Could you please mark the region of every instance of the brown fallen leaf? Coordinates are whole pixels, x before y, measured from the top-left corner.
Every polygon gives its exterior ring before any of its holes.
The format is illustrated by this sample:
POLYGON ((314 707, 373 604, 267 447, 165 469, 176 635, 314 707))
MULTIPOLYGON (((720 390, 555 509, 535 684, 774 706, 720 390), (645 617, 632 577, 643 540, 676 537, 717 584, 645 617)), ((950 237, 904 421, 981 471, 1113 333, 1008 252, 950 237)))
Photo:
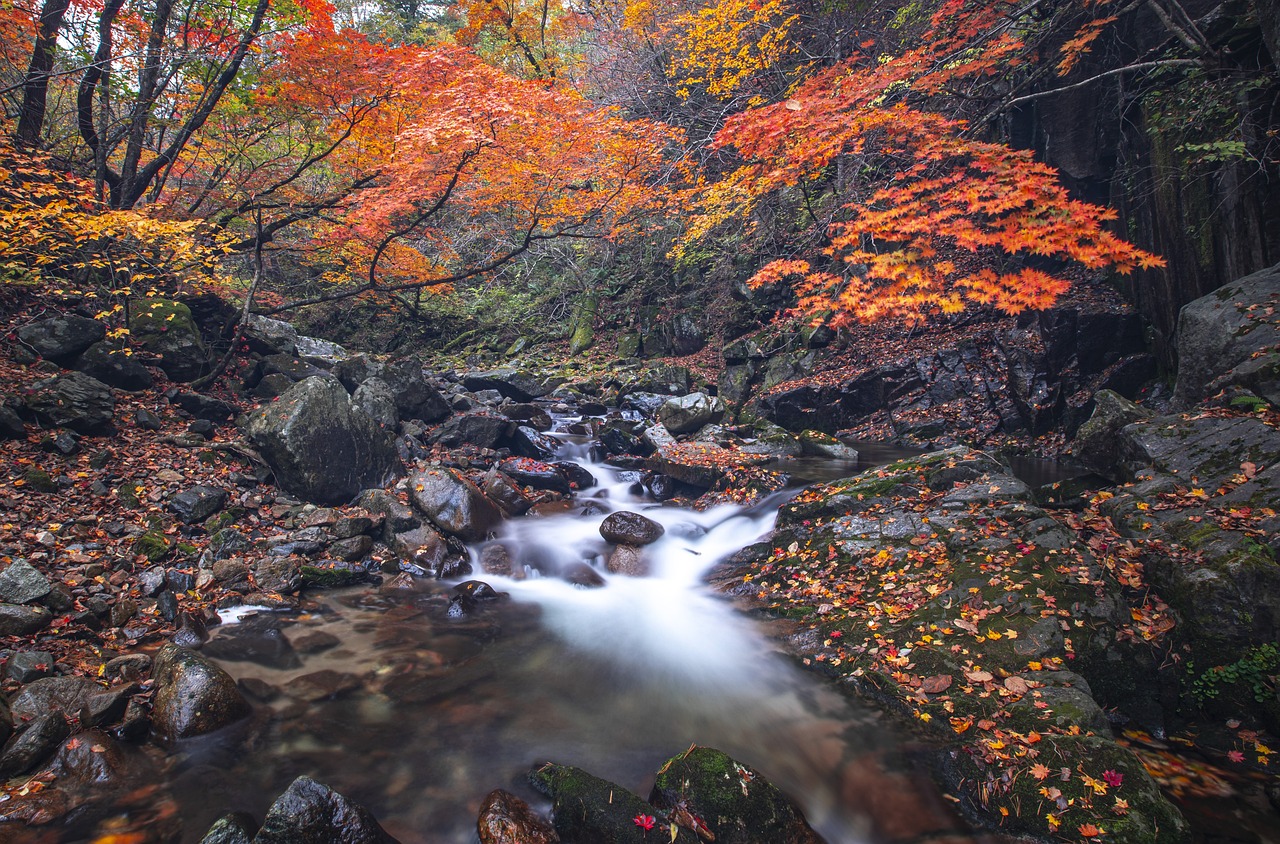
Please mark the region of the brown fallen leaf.
POLYGON ((969 681, 973 683, 983 683, 991 681, 995 678, 993 676, 990 672, 979 670, 978 671, 966 672, 964 676, 969 681))
POLYGON ((939 694, 947 690, 952 685, 953 677, 948 674, 939 674, 924 679, 921 686, 922 690, 929 694, 939 694))
POLYGON ((1006 689, 1015 694, 1020 695, 1026 694, 1030 689, 1026 681, 1020 677, 1014 676, 1010 676, 1004 680, 1003 684, 1006 689))

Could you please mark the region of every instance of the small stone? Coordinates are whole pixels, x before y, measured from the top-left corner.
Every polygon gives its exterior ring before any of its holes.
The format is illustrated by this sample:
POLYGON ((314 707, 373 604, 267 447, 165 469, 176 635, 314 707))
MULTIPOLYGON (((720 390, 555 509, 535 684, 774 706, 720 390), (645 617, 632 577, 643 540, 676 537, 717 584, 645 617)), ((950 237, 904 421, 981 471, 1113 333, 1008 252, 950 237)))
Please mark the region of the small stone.
POLYGON ((39 571, 24 560, 16 560, 0 573, 0 601, 15 604, 27 604, 44 597, 50 592, 51 586, 50 581, 39 571))
POLYGON ((12 654, 5 664, 5 673, 7 677, 23 684, 42 678, 51 676, 54 672, 54 655, 48 652, 38 651, 26 651, 12 654))
POLYGON ((619 511, 609 515, 601 524, 599 530, 604 540, 621 545, 643 546, 656 541, 664 535, 665 529, 658 523, 642 515, 626 511, 619 511))

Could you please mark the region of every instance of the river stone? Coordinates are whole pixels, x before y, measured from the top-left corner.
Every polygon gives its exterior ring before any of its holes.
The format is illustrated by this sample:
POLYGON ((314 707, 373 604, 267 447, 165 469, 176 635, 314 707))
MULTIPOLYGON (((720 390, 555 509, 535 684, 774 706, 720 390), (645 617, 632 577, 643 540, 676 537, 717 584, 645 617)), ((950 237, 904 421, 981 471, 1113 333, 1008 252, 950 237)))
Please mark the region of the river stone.
POLYGON ((1127 425, 1149 418, 1149 414, 1136 404, 1110 390, 1100 390, 1094 395, 1095 407, 1093 414, 1078 430, 1070 446, 1073 455, 1088 468, 1114 481, 1122 480, 1121 430, 1127 425))
POLYGON ((613 573, 637 577, 647 576, 650 571, 649 564, 642 550, 634 546, 624 544, 615 548, 609 556, 606 565, 608 570, 613 573))
POLYGON ((20 651, 10 655, 4 666, 5 677, 24 684, 53 675, 55 659, 53 654, 47 651, 20 651))
POLYGON ((24 560, 16 560, 0 573, 0 601, 13 604, 26 604, 44 597, 50 592, 51 586, 50 581, 39 571, 24 560))
POLYGON ((809 826, 799 809, 774 786, 755 770, 736 761, 720 751, 706 747, 694 747, 684 753, 667 761, 658 774, 650 799, 654 806, 669 811, 681 809, 704 822, 718 844, 754 844, 765 840, 773 844, 819 844, 822 840, 809 826))
POLYGON ((154 385, 154 379, 150 371, 139 361, 126 352, 125 348, 108 341, 93 344, 79 356, 72 367, 112 387, 132 392, 148 389, 154 385))
MULTIPOLYGON (((547 763, 531 772, 529 778, 533 787, 553 800, 552 814, 555 830, 563 841, 599 844, 652 844, 656 842, 676 844, 699 844, 698 836, 678 826, 676 836, 672 838, 669 826, 658 809, 620 786, 592 775, 576 767, 547 763), (635 823, 634 818, 655 817, 655 828, 648 833, 635 823)), ((758 841, 773 841, 762 836, 758 841)))
POLYGON ((7 741, 12 733, 14 725, 13 716, 3 695, 0 695, 0 748, 7 741))
POLYGON ((69 734, 70 730, 64 715, 59 712, 49 712, 38 717, 27 725, 26 729, 6 745, 3 753, 0 757, 0 780, 8 779, 30 770, 52 755, 59 745, 69 734))
POLYGON ((605 587, 605 581, 596 569, 584 562, 576 562, 565 566, 560 575, 565 581, 575 586, 588 589, 605 587))
POLYGON ((463 379, 464 386, 471 391, 496 390, 503 396, 517 402, 528 402, 546 395, 550 392, 549 385, 542 379, 528 372, 508 368, 483 372, 466 374, 463 379))
POLYGON ((720 399, 700 392, 696 392, 685 396, 666 400, 658 409, 658 418, 662 425, 673 434, 692 433, 707 424, 716 423, 722 420, 725 414, 725 406, 720 399))
POLYGON ((481 448, 494 448, 507 436, 512 424, 508 418, 482 413, 467 413, 454 416, 441 425, 430 437, 430 442, 453 448, 457 447, 465 443, 481 448))
POLYGON ((156 684, 153 705, 153 718, 156 729, 168 739, 180 739, 212 732, 250 715, 250 708, 229 674, 201 655, 168 643, 156 655, 153 665, 153 678, 156 684))
POLYGON ((253 840, 253 844, 399 844, 378 823, 368 810, 309 777, 301 776, 271 806, 258 833, 253 840))
POLYGON ((90 376, 80 372, 71 372, 37 382, 33 387, 33 391, 26 401, 28 409, 41 421, 56 427, 65 427, 85 434, 97 432, 110 425, 114 417, 115 401, 111 389, 105 384, 90 376))
POLYGON ((393 430, 399 421, 399 416, 394 392, 388 384, 380 378, 370 377, 359 384, 352 395, 353 404, 382 427, 393 430))
POLYGON ((502 511, 508 516, 518 516, 528 512, 534 503, 513 480, 495 466, 486 474, 483 488, 486 496, 497 504, 502 511))
POLYGON ((277 400, 254 413, 246 432, 275 474, 280 485, 288 492, 318 503, 346 503, 363 489, 384 485, 400 469, 392 437, 370 418, 353 407, 350 398, 340 383, 332 379, 313 377, 298 383, 277 400))
POLYGON ((106 326, 99 321, 72 314, 65 314, 37 321, 18 329, 16 333, 19 341, 32 349, 42 357, 61 363, 69 360, 105 338, 106 326))
POLYGON ((252 840, 259 827, 250 815, 238 812, 225 815, 218 819, 209 829, 201 840, 199 844, 252 844, 252 840))
POLYGON ((560 840, 553 826, 533 812, 525 802, 511 793, 498 789, 487 795, 482 803, 477 823, 477 830, 481 844, 559 844, 560 840))
POLYGON ((50 712, 61 712, 71 715, 78 713, 90 695, 101 692, 104 688, 85 678, 67 676, 44 678, 27 684, 11 701, 12 715, 20 721, 30 720, 50 712))
POLYGON ((38 606, 29 606, 5 603, 0 603, 0 637, 11 636, 25 636, 33 634, 45 628, 52 620, 52 614, 48 609, 38 606))
POLYGON ((803 454, 837 460, 858 461, 859 454, 857 450, 841 442, 833 436, 819 431, 807 430, 798 435, 803 454))
POLYGON ((501 522, 502 516, 496 506, 488 500, 477 486, 454 469, 436 467, 424 470, 411 478, 412 498, 414 506, 441 529, 466 541, 480 541, 501 522))
POLYGON ((510 437, 512 451, 521 456, 539 460, 544 460, 553 457, 560 445, 558 441, 553 438, 541 433, 529 425, 518 425, 510 437))
POLYGON ((627 511, 618 511, 607 516, 599 527, 599 532, 605 540, 612 543, 624 545, 641 546, 653 543, 663 536, 665 531, 662 525, 640 514, 627 511))
POLYGON ((416 358, 405 358, 387 364, 380 375, 392 391, 400 418, 406 420, 417 419, 427 423, 436 422, 448 416, 451 412, 447 403, 435 387, 430 384, 423 373, 423 363, 416 358))
POLYGON ((1204 398, 1210 382, 1258 352, 1280 343, 1280 319, 1275 314, 1280 304, 1280 264, 1237 280, 1183 306, 1179 315, 1177 333, 1178 370, 1174 393, 1175 407, 1188 408, 1204 398), (1269 316, 1266 312, 1268 307, 1275 309, 1269 316))
POLYGON ((225 505, 229 496, 228 491, 204 485, 198 485, 175 495, 169 499, 168 506, 184 524, 194 524, 202 522, 221 510, 225 505))
POLYGON ((550 490, 567 494, 571 491, 571 485, 563 471, 553 465, 526 457, 504 459, 498 465, 498 469, 518 484, 536 489, 550 490))
POLYGON ((133 340, 148 351, 160 357, 160 367, 171 380, 179 382, 191 382, 205 374, 210 369, 210 358, 188 306, 174 301, 162 299, 136 300, 131 307, 130 329, 133 340))

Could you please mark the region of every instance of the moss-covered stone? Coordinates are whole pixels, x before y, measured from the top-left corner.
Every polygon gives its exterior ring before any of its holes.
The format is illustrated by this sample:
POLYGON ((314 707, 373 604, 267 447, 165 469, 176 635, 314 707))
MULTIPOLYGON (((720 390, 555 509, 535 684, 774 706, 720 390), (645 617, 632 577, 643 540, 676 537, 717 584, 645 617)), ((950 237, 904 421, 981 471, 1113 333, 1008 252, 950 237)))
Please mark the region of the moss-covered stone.
POLYGON ((36 468, 32 468, 24 472, 22 477, 27 488, 33 491, 43 493, 52 493, 57 491, 57 487, 52 477, 46 471, 36 468))
POLYGON ((149 562, 157 562, 163 559, 170 553, 172 545, 167 537, 161 532, 157 530, 150 530, 137 537, 134 543, 134 553, 145 556, 149 562))
POLYGON ((652 844, 656 841, 675 844, 698 844, 698 837, 683 829, 677 829, 677 836, 672 840, 670 832, 671 825, 660 810, 622 787, 574 767, 547 763, 531 772, 529 778, 533 787, 553 800, 553 824, 563 841, 596 844, 652 844), (646 831, 636 818, 653 818, 653 829, 646 831))
POLYGON ((653 805, 704 826, 719 844, 752 844, 766 840, 772 844, 815 844, 821 840, 808 825, 799 809, 771 783, 753 769, 712 748, 692 747, 688 751, 668 760, 658 774, 649 800, 653 805))

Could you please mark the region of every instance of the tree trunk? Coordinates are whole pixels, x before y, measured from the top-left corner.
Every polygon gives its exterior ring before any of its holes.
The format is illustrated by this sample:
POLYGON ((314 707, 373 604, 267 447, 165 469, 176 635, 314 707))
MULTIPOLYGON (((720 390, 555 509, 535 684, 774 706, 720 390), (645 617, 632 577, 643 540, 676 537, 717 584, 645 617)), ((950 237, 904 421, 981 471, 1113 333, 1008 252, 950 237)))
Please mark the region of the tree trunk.
POLYGON ((22 87, 23 95, 19 121, 15 135, 15 143, 20 147, 33 148, 38 147, 46 110, 48 85, 54 59, 57 37, 69 7, 69 0, 46 0, 41 12, 40 23, 28 70, 22 87))

